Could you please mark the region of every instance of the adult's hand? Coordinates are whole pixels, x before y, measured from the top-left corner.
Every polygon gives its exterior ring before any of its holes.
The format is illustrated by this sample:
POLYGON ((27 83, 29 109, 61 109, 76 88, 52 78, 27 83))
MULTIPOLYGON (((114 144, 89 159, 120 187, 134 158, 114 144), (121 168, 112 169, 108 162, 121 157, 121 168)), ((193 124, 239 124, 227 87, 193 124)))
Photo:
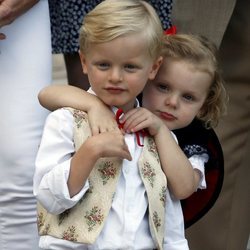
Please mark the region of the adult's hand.
MULTIPOLYGON (((0 0, 0 28, 11 23, 18 17, 24 13, 36 4, 39 0, 0 0)), ((1 37, 0 39, 1 41, 1 37)))
POLYGON ((0 32, 0 40, 4 40, 6 38, 5 34, 4 34, 0 32))

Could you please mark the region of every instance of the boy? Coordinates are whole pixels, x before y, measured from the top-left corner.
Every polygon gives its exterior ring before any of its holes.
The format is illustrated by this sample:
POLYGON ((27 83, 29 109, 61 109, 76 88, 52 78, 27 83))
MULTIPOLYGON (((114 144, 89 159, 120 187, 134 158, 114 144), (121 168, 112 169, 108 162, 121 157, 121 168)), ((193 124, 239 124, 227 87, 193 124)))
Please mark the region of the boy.
MULTIPOLYGON (((41 236, 40 247, 46 249, 163 249, 165 196, 167 185, 165 176, 161 168, 159 158, 153 140, 149 137, 144 138, 144 147, 137 146, 135 134, 124 134, 118 130, 91 136, 87 115, 82 112, 62 109, 52 113, 47 120, 36 163, 37 168, 34 178, 34 192, 39 202, 38 225, 41 236)), ((141 92, 148 80, 155 77, 162 60, 160 56, 163 32, 159 20, 152 7, 143 1, 126 0, 105 0, 86 16, 80 34, 80 53, 83 70, 88 76, 92 88, 91 92, 96 95, 116 112, 117 108, 122 108, 124 113, 137 106, 136 96, 141 92)), ((189 163, 183 156, 184 165, 189 163)))

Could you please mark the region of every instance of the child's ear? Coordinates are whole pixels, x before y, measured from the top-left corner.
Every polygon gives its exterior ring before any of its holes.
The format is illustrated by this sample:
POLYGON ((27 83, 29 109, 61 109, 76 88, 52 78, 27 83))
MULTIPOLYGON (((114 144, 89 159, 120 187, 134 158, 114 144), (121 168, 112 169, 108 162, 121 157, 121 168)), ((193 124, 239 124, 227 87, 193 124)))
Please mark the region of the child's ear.
POLYGON ((83 73, 87 74, 86 59, 85 55, 80 51, 79 50, 79 54, 80 58, 83 71, 83 73))
POLYGON ((163 57, 161 56, 155 60, 152 66, 152 68, 149 74, 149 80, 153 80, 155 77, 163 61, 163 57))

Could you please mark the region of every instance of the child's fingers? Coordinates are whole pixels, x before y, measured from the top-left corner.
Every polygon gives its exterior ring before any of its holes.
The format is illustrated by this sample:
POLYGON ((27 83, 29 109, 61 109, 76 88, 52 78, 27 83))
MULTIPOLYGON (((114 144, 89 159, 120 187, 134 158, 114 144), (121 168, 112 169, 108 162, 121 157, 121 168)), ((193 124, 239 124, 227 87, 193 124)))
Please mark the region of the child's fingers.
POLYGON ((115 140, 113 140, 110 146, 114 147, 114 150, 118 150, 118 153, 117 151, 118 157, 119 157, 123 159, 132 160, 132 158, 127 145, 125 141, 124 135, 123 135, 122 131, 118 130, 120 131, 115 131, 111 132, 114 136, 115 134, 115 140))
POLYGON ((96 136, 95 141, 96 139, 95 145, 100 149, 101 153, 101 157, 118 157, 122 159, 132 160, 132 158, 128 149, 128 147, 125 141, 124 135, 123 135, 122 131, 118 130, 113 131, 101 133, 100 133, 96 136))
POLYGON ((130 132, 134 132, 139 131, 137 130, 139 127, 139 130, 142 129, 147 128, 148 124, 146 123, 147 119, 147 117, 143 116, 138 116, 140 117, 135 117, 128 125, 127 120, 124 125, 124 130, 129 133, 130 132))
POLYGON ((127 130, 133 126, 135 126, 131 124, 137 124, 139 122, 144 120, 146 118, 143 118, 145 113, 142 108, 136 108, 138 109, 134 109, 125 114, 122 120, 122 121, 124 124, 124 129, 127 130))
MULTIPOLYGON (((151 117, 152 116, 151 113, 148 112, 143 109, 140 110, 129 117, 126 121, 124 125, 124 129, 128 132, 134 132, 138 129, 133 129, 141 123, 146 121, 150 121, 152 120, 151 117)), ((149 123, 143 123, 143 126, 140 126, 141 129, 146 128, 151 124, 149 123)))
POLYGON ((120 119, 120 123, 121 121, 122 123, 126 121, 127 120, 128 120, 132 117, 138 112, 139 108, 135 108, 135 109, 130 110, 123 115, 120 119))
POLYGON ((129 128, 129 131, 132 132, 137 132, 141 130, 146 129, 149 127, 149 124, 147 120, 145 120, 139 123, 134 125, 133 127, 129 128))
POLYGON ((132 159, 132 157, 130 153, 126 144, 125 143, 124 151, 123 149, 122 157, 123 159, 127 159, 129 161, 133 160, 132 159))
POLYGON ((107 122, 103 122, 103 124, 99 125, 93 125, 91 126, 92 134, 95 135, 102 133, 114 131, 119 131, 118 125, 117 125, 116 121, 111 121, 107 122))
POLYGON ((118 131, 119 129, 117 124, 116 123, 112 124, 114 123, 110 124, 105 125, 107 126, 104 125, 100 126, 100 133, 109 132, 116 131, 116 130, 118 131))
POLYGON ((92 135, 94 136, 99 134, 100 133, 99 128, 98 126, 91 126, 92 135))

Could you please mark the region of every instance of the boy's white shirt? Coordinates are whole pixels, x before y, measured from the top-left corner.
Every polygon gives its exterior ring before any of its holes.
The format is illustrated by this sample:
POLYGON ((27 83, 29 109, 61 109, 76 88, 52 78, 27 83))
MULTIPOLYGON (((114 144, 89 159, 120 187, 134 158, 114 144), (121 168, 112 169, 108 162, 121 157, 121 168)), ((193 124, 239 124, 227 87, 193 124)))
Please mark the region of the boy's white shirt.
MULTIPOLYGON (((127 144, 133 160, 131 161, 124 160, 121 175, 118 182, 116 194, 109 214, 104 227, 95 244, 91 245, 86 245, 64 240, 49 236, 41 236, 39 246, 44 249, 64 250, 69 249, 148 249, 155 248, 149 229, 147 217, 147 208, 148 204, 145 189, 138 171, 137 164, 142 148, 137 145, 135 134, 125 134, 125 140, 127 144)), ((37 198, 50 213, 59 214, 65 210, 74 206, 82 197, 89 188, 88 180, 79 193, 70 199, 67 183, 72 155, 75 150, 73 140, 73 116, 67 109, 61 109, 51 113, 47 118, 41 143, 36 161, 36 170, 34 178, 34 193, 37 198)), ((189 249, 184 233, 184 221, 180 201, 171 196, 167 190, 165 225, 164 249, 169 250, 185 250, 189 249)), ((193 156, 191 160, 192 165, 201 171, 201 177, 200 188, 205 188, 204 168, 205 158, 198 156, 193 156)), ((176 140, 176 136, 172 133, 176 140)))

